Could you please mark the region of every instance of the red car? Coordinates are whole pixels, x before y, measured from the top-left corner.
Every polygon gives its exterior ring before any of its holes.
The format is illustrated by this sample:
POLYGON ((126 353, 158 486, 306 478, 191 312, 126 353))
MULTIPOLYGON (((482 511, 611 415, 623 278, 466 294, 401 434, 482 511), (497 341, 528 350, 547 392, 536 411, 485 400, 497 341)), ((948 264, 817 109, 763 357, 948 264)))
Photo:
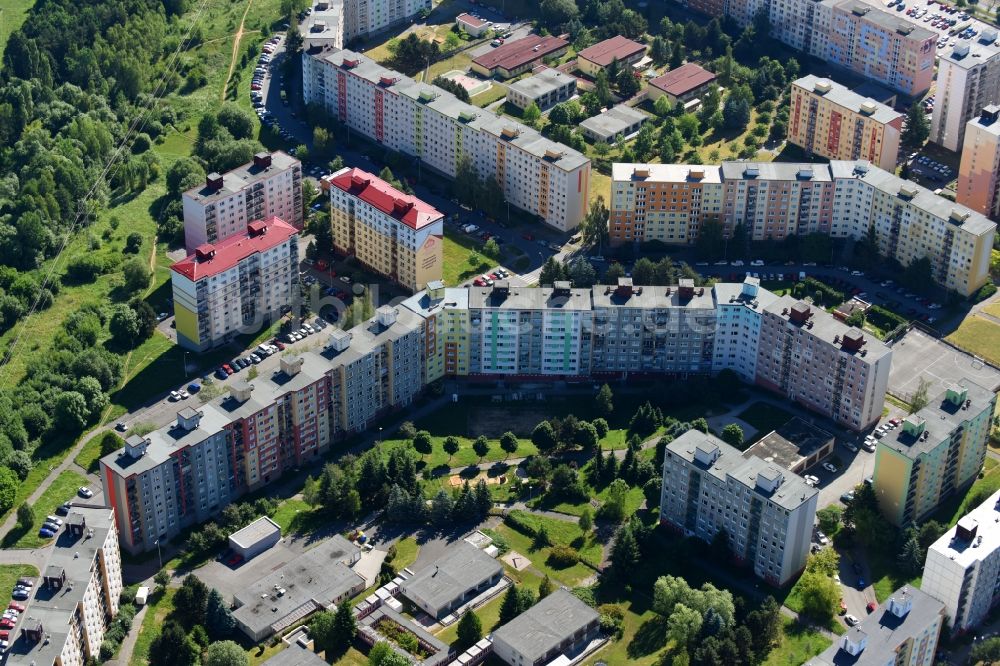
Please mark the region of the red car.
POLYGON ((489 273, 489 278, 495 281, 503 279, 496 273, 491 273, 490 275, 489 273))
POLYGON ((475 286, 480 287, 486 286, 486 284, 482 279, 482 278, 477 277, 473 282, 474 287, 475 286))
POLYGON ((227 374, 232 375, 234 371, 232 367, 228 364, 223 364, 222 368, 227 374))
POLYGON ((846 602, 842 599, 840 599, 839 606, 839 614, 842 615, 846 614, 847 610, 846 602))
POLYGON ((284 351, 286 347, 285 344, 280 341, 276 339, 272 341, 272 344, 276 346, 279 350, 280 351, 284 351))
POLYGON ((874 602, 870 602, 866 605, 866 609, 869 614, 873 613, 877 608, 877 604, 874 602))
POLYGON ((19 603, 13 601, 8 605, 8 609, 14 610, 20 612, 25 612, 25 606, 19 603))
POLYGON ((3 618, 0 622, 0 628, 5 629, 13 629, 15 625, 14 621, 7 618, 3 618))

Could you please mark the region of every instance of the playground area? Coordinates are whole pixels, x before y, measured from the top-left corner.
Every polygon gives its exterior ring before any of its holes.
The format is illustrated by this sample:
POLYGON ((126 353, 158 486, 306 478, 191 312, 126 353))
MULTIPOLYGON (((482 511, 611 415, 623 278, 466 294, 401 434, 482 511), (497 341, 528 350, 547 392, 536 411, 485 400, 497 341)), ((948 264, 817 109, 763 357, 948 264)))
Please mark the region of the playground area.
POLYGON ((458 70, 451 70, 442 75, 443 78, 458 84, 467 91, 470 97, 476 96, 491 90, 492 84, 488 81, 483 81, 469 75, 465 72, 458 70))

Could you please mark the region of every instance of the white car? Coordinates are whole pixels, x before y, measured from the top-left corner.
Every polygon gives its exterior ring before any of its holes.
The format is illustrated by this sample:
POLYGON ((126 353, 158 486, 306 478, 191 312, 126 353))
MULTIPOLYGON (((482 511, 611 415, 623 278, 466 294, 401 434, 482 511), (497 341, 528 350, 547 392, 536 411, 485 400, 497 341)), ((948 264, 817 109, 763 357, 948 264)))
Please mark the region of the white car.
POLYGON ((190 395, 187 390, 182 390, 179 392, 179 396, 181 400, 184 400, 190 397, 190 395))
POLYGON ((831 473, 836 473, 839 469, 831 463, 827 462, 823 462, 822 467, 827 471, 831 473))
POLYGON ((171 390, 170 392, 169 399, 171 401, 176 401, 180 400, 180 394, 179 392, 175 390, 171 390))
POLYGON ((819 484, 820 482, 819 478, 813 475, 806 475, 802 478, 807 482, 815 486, 819 484))
POLYGON ((829 542, 828 537, 821 531, 817 530, 816 533, 816 541, 822 545, 826 546, 829 542))
POLYGON ((856 626, 860 622, 858 618, 850 614, 844 616, 845 623, 850 627, 856 626))
POLYGON ((859 452, 858 451, 858 447, 852 443, 850 442, 845 442, 844 444, 845 448, 846 448, 853 453, 859 452))
POLYGON ((94 492, 87 487, 80 487, 77 494, 84 498, 89 498, 93 497, 94 492))

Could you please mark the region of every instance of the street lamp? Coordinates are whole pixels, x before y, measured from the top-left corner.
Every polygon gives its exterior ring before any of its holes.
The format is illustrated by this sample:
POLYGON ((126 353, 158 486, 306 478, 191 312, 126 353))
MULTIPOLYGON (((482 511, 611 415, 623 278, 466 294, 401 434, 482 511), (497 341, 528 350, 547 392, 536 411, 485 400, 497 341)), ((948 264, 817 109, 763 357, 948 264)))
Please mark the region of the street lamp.
POLYGON ((187 351, 184 351, 183 362, 185 374, 185 376, 186 380, 189 376, 187 361, 187 357, 188 353, 187 351))
POLYGON ((159 569, 161 570, 163 569, 162 558, 160 547, 160 542, 158 538, 155 542, 155 544, 157 547, 158 558, 159 564, 159 569))

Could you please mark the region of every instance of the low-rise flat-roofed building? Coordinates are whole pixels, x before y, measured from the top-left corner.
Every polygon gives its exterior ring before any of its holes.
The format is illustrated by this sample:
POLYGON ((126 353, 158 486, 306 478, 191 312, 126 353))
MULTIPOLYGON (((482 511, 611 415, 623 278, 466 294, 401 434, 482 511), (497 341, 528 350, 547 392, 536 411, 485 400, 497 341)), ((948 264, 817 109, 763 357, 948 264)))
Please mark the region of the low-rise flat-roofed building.
POLYGON ((744 457, 754 456, 769 462, 773 462, 781 467, 797 474, 801 474, 833 452, 835 439, 832 434, 795 416, 782 426, 764 436, 744 452, 744 457))
POLYGON ((233 599, 236 609, 233 614, 239 630, 255 643, 281 631, 316 611, 326 609, 356 595, 365 589, 366 580, 351 568, 361 557, 360 548, 339 535, 334 536, 307 551, 235 594, 233 599))
POLYGON ((463 12, 456 17, 455 21, 459 28, 473 37, 478 37, 491 28, 493 22, 463 12))
POLYGON ((503 577, 503 567, 494 558, 467 542, 461 541, 449 547, 440 558, 400 584, 400 593, 432 617, 442 618, 473 599, 478 595, 500 582, 503 577))
POLYGON ((473 71, 483 76, 507 79, 529 71, 548 57, 557 57, 565 53, 570 43, 560 37, 532 34, 522 38, 508 42, 474 58, 471 67, 473 71))
POLYGON ((858 625, 850 629, 825 651, 806 662, 805 666, 883 666, 890 664, 897 666, 930 666, 934 663, 939 636, 945 619, 944 604, 918 589, 906 586, 896 591, 873 612, 862 619, 858 625))
POLYGON ((690 429, 667 445, 664 459, 660 514, 661 523, 683 533, 710 542, 721 529, 726 531, 730 551, 738 560, 746 562, 757 576, 776 586, 785 585, 804 569, 809 550, 819 492, 795 474, 754 456, 745 458, 740 451, 712 435, 690 429))
POLYGON ((533 606, 493 632, 493 649, 496 656, 511 666, 532 666, 542 664, 572 663, 571 659, 600 635, 600 617, 598 613, 566 589, 560 588, 550 594, 533 606))
POLYGON ((652 102, 665 94, 673 106, 680 105, 687 107, 688 103, 698 99, 707 92, 710 86, 715 84, 717 76, 696 63, 687 63, 649 81, 648 97, 652 102))
POLYGON ((1000 504, 1000 490, 968 513, 928 548, 921 584, 921 590, 944 603, 946 616, 953 632, 959 634, 973 631, 984 622, 993 608, 1000 604, 1000 504))
POLYGON ((874 487, 883 514, 895 525, 905 526, 920 522, 936 510, 943 500, 974 481, 985 460, 991 420, 996 406, 996 394, 965 378, 933 398, 924 408, 904 418, 902 425, 884 436, 877 445, 874 478, 874 487))
POLYGON ((621 67, 629 67, 642 59, 646 51, 646 45, 632 40, 620 35, 617 35, 581 50, 577 55, 577 67, 584 73, 592 77, 596 77, 598 73, 609 67, 613 61, 617 61, 621 67))
POLYGON ((297 644, 293 643, 286 648, 264 662, 261 666, 323 666, 328 663, 316 653, 297 644))
POLYGON ((118 533, 113 513, 109 507, 74 506, 56 537, 43 568, 41 579, 37 580, 19 620, 16 634, 11 628, 4 663, 19 666, 80 666, 98 660, 102 641, 119 609, 120 597, 123 588, 121 560, 117 537, 118 533))
POLYGON ((278 543, 281 538, 281 527, 267 516, 263 516, 228 536, 229 547, 242 557, 244 561, 252 558, 278 543))
POLYGON ((624 139, 628 139, 639 132, 642 123, 648 120, 648 116, 644 113, 625 104, 619 104, 598 115, 582 121, 579 125, 585 136, 594 141, 602 141, 609 143, 616 141, 620 135, 624 139))
POLYGON ((544 111, 557 104, 568 100, 576 94, 576 87, 577 81, 575 77, 552 68, 541 66, 531 76, 508 85, 506 101, 522 110, 533 104, 537 105, 540 110, 544 111))

